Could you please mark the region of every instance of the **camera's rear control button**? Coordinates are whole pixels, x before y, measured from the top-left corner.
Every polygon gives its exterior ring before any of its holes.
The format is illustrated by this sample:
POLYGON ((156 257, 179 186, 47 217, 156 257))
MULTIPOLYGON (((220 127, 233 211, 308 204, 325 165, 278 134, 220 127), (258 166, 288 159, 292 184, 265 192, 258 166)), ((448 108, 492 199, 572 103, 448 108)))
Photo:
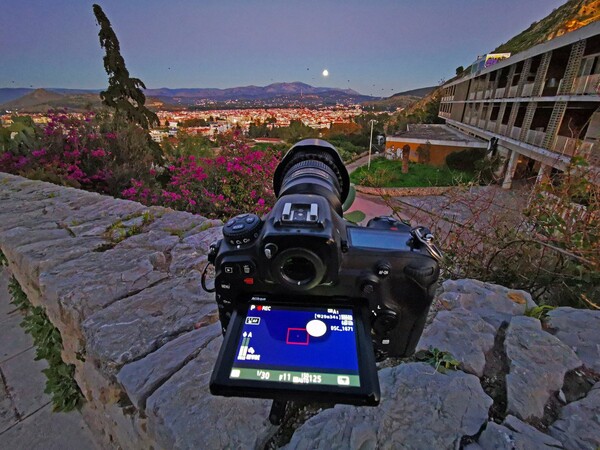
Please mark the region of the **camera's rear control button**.
POLYGON ((239 224, 236 224, 231 228, 235 231, 241 230, 245 228, 245 224, 241 223, 237 223, 239 224))
POLYGON ((248 277, 246 278, 244 278, 243 281, 246 285, 253 285, 254 283, 254 278, 248 277))
POLYGON ((255 268, 253 263, 247 262, 242 262, 244 263, 240 263, 240 265, 241 271, 243 275, 250 275, 254 273, 255 268))
POLYGON ((248 224, 252 224, 256 222, 259 219, 255 216, 248 216, 250 217, 246 217, 244 221, 248 224))
POLYGON ((233 226, 236 222, 236 220, 234 219, 230 219, 226 224, 227 227, 229 227, 233 226))
POLYGON ((364 283, 363 283, 361 287, 361 290, 363 294, 368 295, 372 294, 375 290, 375 286, 373 282, 368 281, 364 283))
POLYGON ((269 243, 265 245, 264 249, 264 253, 267 259, 272 259, 276 253, 277 253, 278 249, 277 245, 273 243, 269 243))
POLYGON ((235 266, 232 264, 224 264, 223 263, 222 268, 223 273, 230 275, 235 274, 236 270, 235 266))
POLYGON ((380 278, 385 278, 389 276, 391 272, 391 266, 389 263, 385 262, 380 262, 382 263, 377 264, 375 271, 376 275, 380 278))

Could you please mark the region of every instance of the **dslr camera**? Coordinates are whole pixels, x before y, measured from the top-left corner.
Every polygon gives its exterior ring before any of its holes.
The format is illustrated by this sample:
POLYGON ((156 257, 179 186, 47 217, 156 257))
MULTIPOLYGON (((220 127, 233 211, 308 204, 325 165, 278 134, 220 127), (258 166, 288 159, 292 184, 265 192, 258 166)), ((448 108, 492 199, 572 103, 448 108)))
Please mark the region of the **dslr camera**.
POLYGON ((272 210, 262 218, 250 213, 237 215, 223 226, 223 239, 210 246, 209 263, 215 266, 215 287, 219 316, 225 338, 211 378, 210 391, 217 395, 271 398, 278 400, 313 399, 361 405, 376 405, 379 401, 379 387, 375 362, 389 357, 404 357, 412 354, 422 333, 439 274, 439 253, 428 230, 419 227, 415 228, 388 217, 373 218, 364 228, 343 219, 343 205, 351 191, 348 173, 336 149, 325 140, 309 139, 293 145, 276 169, 273 184, 277 200, 272 210))

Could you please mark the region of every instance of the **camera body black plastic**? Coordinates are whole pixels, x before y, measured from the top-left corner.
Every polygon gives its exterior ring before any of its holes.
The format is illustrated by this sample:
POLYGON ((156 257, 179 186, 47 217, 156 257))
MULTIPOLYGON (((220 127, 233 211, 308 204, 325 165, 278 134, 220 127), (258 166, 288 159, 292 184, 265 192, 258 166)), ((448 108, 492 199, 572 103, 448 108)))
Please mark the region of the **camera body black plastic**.
MULTIPOLYGON (((365 228, 352 224, 342 218, 340 207, 321 194, 292 193, 294 189, 289 189, 277 201, 272 211, 262 219, 253 214, 242 214, 231 219, 223 226, 223 239, 212 245, 209 254, 209 261, 215 265, 215 287, 220 321, 225 335, 232 314, 242 304, 261 296, 274 297, 295 303, 320 304, 330 301, 337 303, 361 303, 368 305, 373 346, 377 358, 408 356, 413 353, 423 329, 439 275, 439 264, 423 242, 408 225, 387 217, 379 217, 371 220, 365 228)), ((309 167, 300 170, 303 178, 317 174, 309 167)))

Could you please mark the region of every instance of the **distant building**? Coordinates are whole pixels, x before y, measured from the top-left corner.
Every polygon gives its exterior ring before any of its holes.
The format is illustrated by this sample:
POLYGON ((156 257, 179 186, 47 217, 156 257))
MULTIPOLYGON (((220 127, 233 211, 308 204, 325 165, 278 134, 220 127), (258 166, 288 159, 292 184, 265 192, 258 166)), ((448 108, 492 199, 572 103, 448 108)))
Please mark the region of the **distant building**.
POLYGON ((163 141, 169 134, 168 133, 164 131, 154 130, 150 130, 150 136, 153 141, 159 143, 163 141))
POLYGON ((441 166, 445 165, 446 157, 451 153, 471 148, 488 148, 487 141, 462 133, 455 129, 445 125, 427 124, 408 124, 407 131, 386 138, 386 154, 399 156, 399 152, 408 146, 409 150, 409 160, 415 162, 421 162, 418 151, 419 147, 429 146, 429 159, 428 163, 435 166, 441 166))
POLYGON ((459 131, 487 141, 496 138, 499 152, 507 157, 508 163, 505 169, 503 188, 510 188, 515 174, 536 175, 540 179, 555 171, 565 171, 573 156, 584 156, 593 166, 600 167, 600 21, 539 45, 444 85, 439 114, 449 126, 459 131))

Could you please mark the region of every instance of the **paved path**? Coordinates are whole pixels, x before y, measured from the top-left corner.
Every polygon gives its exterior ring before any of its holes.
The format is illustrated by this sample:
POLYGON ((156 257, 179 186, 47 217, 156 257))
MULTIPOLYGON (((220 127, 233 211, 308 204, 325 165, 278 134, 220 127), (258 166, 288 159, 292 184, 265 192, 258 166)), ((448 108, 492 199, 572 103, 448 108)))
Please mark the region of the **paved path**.
POLYGON ((34 361, 35 350, 31 336, 25 333, 19 325, 24 316, 11 304, 7 288, 9 277, 6 269, 0 267, 0 449, 13 450, 25 449, 30 450, 91 450, 99 448, 94 441, 80 414, 76 412, 66 413, 53 413, 50 397, 44 393, 45 376, 41 371, 48 366, 45 360, 34 361))

